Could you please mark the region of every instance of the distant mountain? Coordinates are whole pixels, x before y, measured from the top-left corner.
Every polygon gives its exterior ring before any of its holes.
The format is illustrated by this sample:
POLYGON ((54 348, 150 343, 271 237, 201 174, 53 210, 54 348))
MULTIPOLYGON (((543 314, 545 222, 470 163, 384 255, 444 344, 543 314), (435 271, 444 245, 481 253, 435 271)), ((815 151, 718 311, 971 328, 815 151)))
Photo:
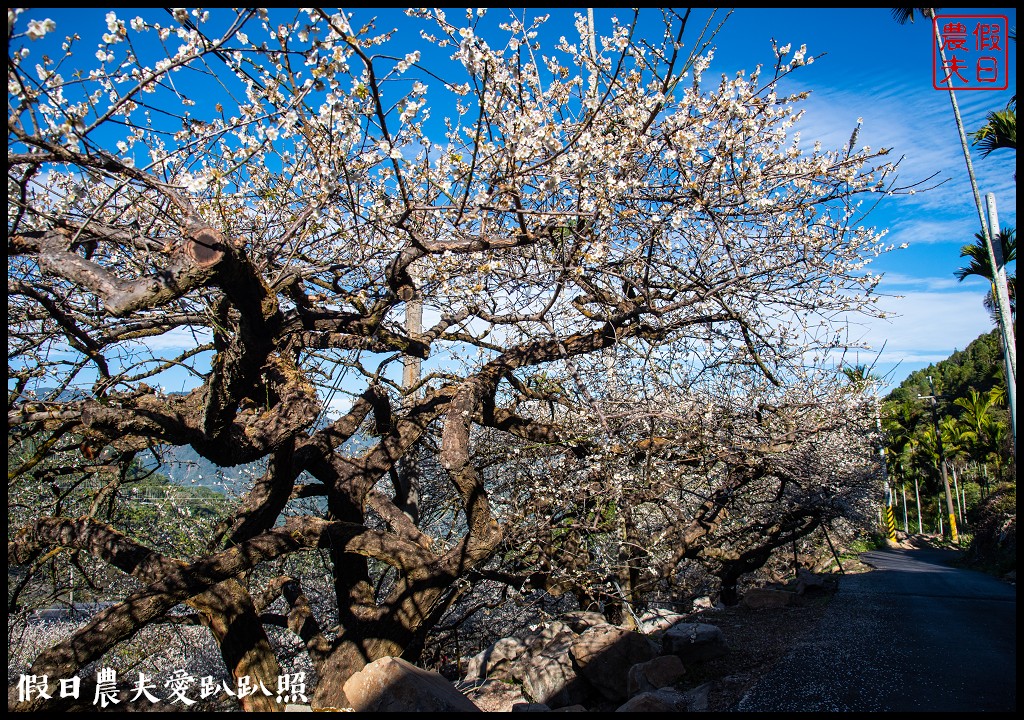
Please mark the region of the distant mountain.
MULTIPOLYGON (((231 467, 220 467, 203 457, 190 446, 165 446, 162 451, 163 459, 158 471, 165 475, 175 484, 203 486, 231 495, 243 493, 252 487, 253 482, 266 471, 266 458, 252 463, 231 467)), ((357 434, 342 446, 342 452, 353 455, 358 455, 366 451, 375 443, 377 439, 365 435, 357 434)))
MULTIPOLYGON (((141 458, 142 466, 149 470, 155 469, 175 484, 186 486, 202 486, 230 495, 240 494, 252 487, 253 481, 265 472, 266 460, 262 459, 252 463, 231 467, 220 467, 203 457, 190 446, 163 446, 160 451, 162 459, 158 464, 151 456, 141 458)), ((58 392, 57 388, 47 387, 35 390, 36 398, 53 402, 72 402, 87 399, 91 393, 73 388, 58 392)), ((358 433, 342 446, 342 452, 353 455, 358 455, 366 451, 376 442, 375 438, 358 433)), ((320 425, 325 425, 330 422, 323 418, 320 425)))
POLYGON ((58 392, 57 388, 49 387, 43 387, 26 391, 33 400, 39 401, 69 403, 86 399, 91 396, 90 393, 77 388, 70 388, 58 392))
POLYGON ((190 446, 164 446, 161 451, 162 461, 157 469, 169 478, 172 483, 187 486, 191 485, 207 487, 229 495, 239 495, 252 487, 254 480, 265 472, 266 460, 262 459, 253 463, 231 467, 220 467, 203 457, 190 446))

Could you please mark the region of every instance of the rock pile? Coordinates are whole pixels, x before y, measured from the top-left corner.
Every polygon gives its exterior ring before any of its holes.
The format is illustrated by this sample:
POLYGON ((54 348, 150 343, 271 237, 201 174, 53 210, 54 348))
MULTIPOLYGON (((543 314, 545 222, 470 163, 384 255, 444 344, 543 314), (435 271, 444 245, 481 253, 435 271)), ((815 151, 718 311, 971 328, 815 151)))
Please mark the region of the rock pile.
POLYGON ((653 712, 699 710, 707 703, 707 687, 684 693, 672 688, 683 678, 687 664, 724 655, 728 648, 723 633, 713 624, 685 622, 685 616, 660 612, 641 617, 640 632, 608 623, 600 613, 576 612, 536 626, 522 638, 504 637, 468 660, 464 679, 454 685, 435 673, 431 673, 394 658, 384 658, 368 665, 345 684, 346 693, 356 711, 472 711, 505 712, 609 710, 653 712))
MULTIPOLYGON (((729 650, 724 632, 714 624, 690 621, 690 616, 659 609, 641 616, 635 630, 609 623, 599 612, 576 611, 537 625, 521 637, 503 637, 473 657, 464 658, 464 676, 457 683, 396 658, 383 658, 369 664, 346 682, 344 689, 355 711, 430 712, 531 712, 546 711, 687 712, 708 710, 711 682, 682 693, 678 688, 688 667, 724 656, 729 650)), ((798 596, 820 592, 825 584, 821 577, 802 569, 792 586, 749 589, 742 600, 750 609, 789 606, 798 596)), ((712 608, 709 598, 706 603, 700 609, 712 608)))

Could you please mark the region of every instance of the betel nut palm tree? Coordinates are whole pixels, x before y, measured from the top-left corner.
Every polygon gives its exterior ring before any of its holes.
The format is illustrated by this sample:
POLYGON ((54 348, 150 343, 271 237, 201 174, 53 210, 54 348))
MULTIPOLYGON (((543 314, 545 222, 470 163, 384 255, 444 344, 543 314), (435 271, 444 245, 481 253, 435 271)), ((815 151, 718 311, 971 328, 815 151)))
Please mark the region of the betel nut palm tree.
MULTIPOLYGON (((984 242, 984 237, 979 233, 975 233, 975 242, 961 246, 960 257, 970 258, 969 263, 954 272, 955 277, 961 282, 970 277, 982 277, 990 282, 990 292, 983 302, 995 321, 996 317, 996 299, 995 278, 984 242)), ((1000 243, 1004 265, 1014 261, 1016 256, 1016 227, 1003 227, 1001 231, 993 240, 1000 243)), ((1010 306, 1011 320, 1015 322, 1016 278, 1015 273, 1007 275, 1007 287, 1010 306)))

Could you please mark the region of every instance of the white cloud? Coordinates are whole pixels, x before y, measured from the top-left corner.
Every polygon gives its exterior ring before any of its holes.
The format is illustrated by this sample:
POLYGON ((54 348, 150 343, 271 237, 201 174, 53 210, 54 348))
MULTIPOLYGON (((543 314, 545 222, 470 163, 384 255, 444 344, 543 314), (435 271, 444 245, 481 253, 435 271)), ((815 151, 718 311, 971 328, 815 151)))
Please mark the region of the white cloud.
POLYGON ((993 329, 992 323, 982 303, 983 292, 957 292, 911 291, 898 298, 885 298, 879 302, 879 308, 888 315, 883 319, 867 319, 859 323, 864 329, 863 340, 877 351, 884 347, 878 362, 896 363, 901 362, 933 363, 946 358, 955 350, 964 348, 980 335, 993 329))
MULTIPOLYGON (((894 149, 887 160, 900 160, 898 171, 901 184, 924 183, 913 196, 901 196, 885 204, 899 206, 899 213, 890 224, 895 232, 905 217, 913 218, 909 225, 930 232, 917 232, 914 237, 903 237, 896 242, 967 242, 978 228, 979 219, 948 94, 938 92, 908 92, 905 81, 894 80, 890 83, 864 87, 815 87, 805 105, 806 113, 799 126, 802 146, 808 147, 818 138, 825 147, 839 147, 846 143, 858 115, 863 116, 863 126, 856 145, 894 149)), ((1001 224, 1015 224, 1016 190, 1014 153, 1004 150, 984 158, 972 147, 972 164, 982 197, 993 192, 1000 207, 1001 224)), ((958 100, 964 125, 968 133, 984 125, 987 113, 1000 107, 988 93, 960 93, 958 100)))
POLYGON ((325 416, 329 421, 333 421, 349 412, 354 404, 354 400, 352 396, 346 393, 336 393, 325 406, 324 411, 325 416))
POLYGON ((913 218, 905 220, 900 218, 890 224, 890 232, 886 239, 897 246, 905 242, 911 246, 923 244, 950 243, 961 245, 971 242, 973 235, 977 230, 977 218, 964 217, 947 221, 913 218))
POLYGON ((985 290, 952 292, 929 287, 930 282, 939 287, 945 279, 921 278, 918 284, 924 289, 903 291, 900 297, 883 297, 878 304, 878 309, 886 313, 886 318, 850 318, 850 342, 866 344, 870 349, 849 351, 843 356, 836 354, 831 359, 837 364, 863 364, 871 367, 871 373, 883 379, 882 395, 886 394, 901 383, 910 373, 946 359, 956 350, 962 350, 981 335, 995 329, 982 303, 985 290))
POLYGON ((212 332, 206 328, 180 327, 162 334, 137 340, 130 341, 130 345, 147 348, 154 352, 169 350, 183 351, 212 341, 212 332))
POLYGON ((947 291, 974 291, 978 293, 983 293, 988 282, 975 278, 969 278, 961 283, 952 274, 948 277, 935 277, 915 276, 903 273, 886 272, 882 282, 883 289, 901 293, 906 290, 914 290, 934 292, 947 291))

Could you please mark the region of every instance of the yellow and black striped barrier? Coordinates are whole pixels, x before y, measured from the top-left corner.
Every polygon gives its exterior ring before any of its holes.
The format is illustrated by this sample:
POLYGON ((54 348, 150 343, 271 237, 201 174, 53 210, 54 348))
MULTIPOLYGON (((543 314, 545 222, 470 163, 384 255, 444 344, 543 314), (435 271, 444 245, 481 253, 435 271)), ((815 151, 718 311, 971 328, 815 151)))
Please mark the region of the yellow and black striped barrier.
POLYGON ((887 505, 885 508, 885 522, 889 540, 896 541, 896 526, 892 505, 887 505))

